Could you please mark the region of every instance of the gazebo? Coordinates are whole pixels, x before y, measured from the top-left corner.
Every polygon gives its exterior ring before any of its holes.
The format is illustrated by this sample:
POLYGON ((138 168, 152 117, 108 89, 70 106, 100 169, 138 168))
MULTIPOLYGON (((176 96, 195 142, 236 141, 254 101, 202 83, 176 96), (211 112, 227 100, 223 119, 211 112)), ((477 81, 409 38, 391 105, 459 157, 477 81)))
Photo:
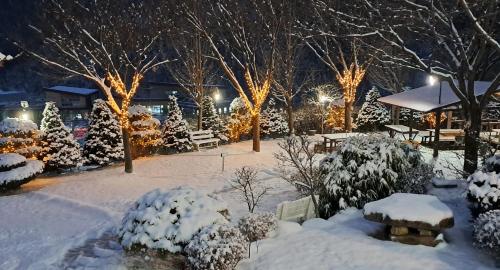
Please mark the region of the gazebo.
MULTIPOLYGON (((452 108, 460 107, 460 100, 453 91, 448 82, 444 81, 439 81, 441 82, 433 83, 407 91, 379 98, 378 101, 392 106, 401 107, 425 113, 429 113, 432 112, 436 114, 436 122, 441 123, 441 112, 446 110, 450 113, 452 108)), ((484 95, 491 83, 486 81, 474 81, 475 96, 478 97, 484 95)), ((437 156, 437 141, 439 143, 440 125, 436 123, 434 142, 434 156, 437 156)), ((451 114, 448 114, 448 121, 447 126, 451 128, 451 114)), ((411 133, 412 126, 410 123, 410 135, 411 133)))

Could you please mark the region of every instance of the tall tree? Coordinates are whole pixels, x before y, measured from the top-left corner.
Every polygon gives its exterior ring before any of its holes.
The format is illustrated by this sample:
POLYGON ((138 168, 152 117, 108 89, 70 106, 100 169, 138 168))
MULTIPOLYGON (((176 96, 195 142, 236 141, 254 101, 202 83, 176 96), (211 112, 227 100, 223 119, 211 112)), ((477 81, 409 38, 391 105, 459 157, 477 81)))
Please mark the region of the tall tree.
POLYGON ((96 84, 103 93, 110 108, 119 117, 123 135, 125 163, 125 171, 129 173, 133 171, 130 147, 130 129, 128 111, 131 102, 139 87, 141 81, 148 72, 167 62, 158 53, 162 33, 169 23, 162 15, 161 6, 157 6, 153 0, 138 1, 114 0, 87 1, 83 0, 68 1, 59 0, 44 0, 43 10, 41 12, 39 21, 34 21, 31 27, 41 39, 42 46, 28 46, 26 42, 15 42, 30 54, 46 64, 74 76, 80 76, 96 84))
POLYGON ((270 92, 273 79, 275 44, 279 23, 279 8, 275 7, 271 1, 245 1, 231 0, 225 1, 221 0, 211 1, 205 0, 206 7, 211 16, 205 21, 196 15, 189 7, 185 5, 185 10, 191 24, 202 33, 207 40, 214 56, 218 61, 220 67, 231 84, 236 90, 243 101, 252 119, 253 150, 260 153, 260 115, 262 107, 270 92), (243 72, 243 78, 237 76, 238 72, 243 72))
POLYGON ((498 66, 500 59, 499 31, 500 27, 498 0, 479 1, 415 0, 396 1, 374 0, 355 0, 338 5, 329 1, 315 1, 316 8, 324 10, 336 21, 344 26, 344 36, 354 36, 364 40, 366 45, 384 62, 399 65, 409 69, 418 70, 437 77, 440 82, 447 82, 459 100, 465 119, 465 153, 464 170, 472 172, 477 168, 478 156, 479 135, 481 128, 481 112, 485 107, 493 93, 499 91, 500 73, 498 66), (474 83, 479 80, 490 80, 491 84, 482 96, 476 98, 474 83), (382 43, 387 46, 372 46, 376 44, 382 43), (426 44, 425 48, 420 44, 426 44), (395 57, 393 50, 397 52, 395 57))

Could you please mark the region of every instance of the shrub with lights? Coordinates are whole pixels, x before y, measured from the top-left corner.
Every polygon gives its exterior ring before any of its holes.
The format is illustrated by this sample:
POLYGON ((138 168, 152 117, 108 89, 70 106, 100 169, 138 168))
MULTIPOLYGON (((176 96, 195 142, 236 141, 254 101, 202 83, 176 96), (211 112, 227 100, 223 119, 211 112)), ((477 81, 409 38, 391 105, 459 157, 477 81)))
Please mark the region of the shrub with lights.
POLYGON ((251 118, 250 114, 249 114, 243 101, 241 98, 235 98, 230 105, 230 109, 231 115, 227 125, 228 131, 228 136, 231 141, 236 142, 240 141, 242 136, 248 135, 252 127, 251 118))
POLYGON ((159 147, 162 143, 161 133, 159 129, 160 124, 159 120, 155 119, 147 108, 141 105, 134 105, 129 108, 130 133, 130 137, 132 154, 133 158, 150 155, 156 152, 159 147))
POLYGON ((42 139, 42 154, 46 169, 51 170, 57 170, 70 168, 78 166, 81 164, 81 157, 80 146, 73 136, 68 128, 63 123, 59 114, 59 111, 54 102, 47 102, 43 114, 41 125, 41 131, 43 132, 42 139))
POLYGON ((39 156, 42 149, 40 146, 40 137, 41 133, 36 124, 29 120, 25 120, 17 118, 7 118, 0 122, 0 153, 15 153, 20 154, 28 158, 35 158, 39 156))

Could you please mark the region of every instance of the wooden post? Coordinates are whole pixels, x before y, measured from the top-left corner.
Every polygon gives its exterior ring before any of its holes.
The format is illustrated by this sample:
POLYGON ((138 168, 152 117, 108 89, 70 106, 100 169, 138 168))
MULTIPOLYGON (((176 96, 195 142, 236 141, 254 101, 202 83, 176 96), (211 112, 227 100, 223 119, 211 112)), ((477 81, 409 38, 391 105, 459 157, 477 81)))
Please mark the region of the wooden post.
POLYGON ((448 112, 447 110, 447 123, 446 127, 447 129, 451 129, 452 127, 452 123, 453 111, 449 110, 448 112))
POLYGON ((441 109, 437 109, 434 113, 435 113, 436 123, 435 130, 435 134, 433 148, 433 157, 436 158, 438 157, 438 152, 439 142, 440 132, 441 114, 441 109))

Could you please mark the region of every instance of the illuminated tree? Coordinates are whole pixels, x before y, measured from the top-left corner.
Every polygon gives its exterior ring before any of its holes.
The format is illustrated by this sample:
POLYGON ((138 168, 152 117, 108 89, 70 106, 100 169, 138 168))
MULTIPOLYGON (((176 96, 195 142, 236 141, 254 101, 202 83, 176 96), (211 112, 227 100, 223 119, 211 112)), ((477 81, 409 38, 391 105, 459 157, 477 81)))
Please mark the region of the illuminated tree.
POLYGON ((205 1, 207 10, 211 15, 207 20, 203 21, 189 7, 185 6, 186 15, 192 25, 201 32, 208 42, 214 55, 225 75, 237 92, 245 105, 252 121, 253 150, 260 153, 260 115, 262 107, 269 94, 273 80, 274 57, 276 36, 279 24, 275 8, 270 1, 257 2, 253 1, 243 2, 235 0, 227 1, 218 0, 214 1, 205 1), (230 55, 230 61, 224 57, 224 51, 230 55), (243 80, 236 76, 237 72, 242 72, 243 80))
POLYGON ((7 118, 0 122, 0 153, 15 153, 20 154, 28 158, 34 158, 38 157, 41 151, 40 142, 40 136, 41 134, 36 124, 29 120, 25 120, 16 118, 7 118))
POLYGON ((341 129, 345 128, 345 110, 344 106, 336 105, 331 105, 328 111, 327 119, 326 117, 325 123, 329 128, 336 129, 341 129))
POLYGON ((159 129, 160 124, 159 120, 155 119, 147 108, 141 105, 134 105, 130 107, 128 112, 130 124, 130 133, 131 143, 132 157, 135 158, 152 154, 162 143, 161 133, 159 129))
POLYGON ((139 1, 113 0, 88 1, 84 0, 67 1, 60 0, 47 0, 40 13, 39 18, 33 18, 34 21, 30 27, 44 42, 16 42, 17 45, 44 63, 70 75, 82 77, 96 84, 104 95, 109 106, 119 119, 122 130, 125 162, 125 171, 129 173, 133 171, 130 147, 130 129, 128 111, 132 100, 145 74, 161 65, 168 63, 158 53, 161 43, 160 37, 168 24, 168 20, 164 20, 162 5, 158 5, 152 0, 139 1), (37 47, 24 47, 33 45, 25 45, 35 43, 37 47))
POLYGON ((229 139, 233 142, 238 142, 241 138, 241 136, 249 133, 251 128, 251 119, 249 114, 241 98, 235 98, 230 105, 230 110, 231 114, 230 118, 228 122, 228 133, 229 139))

